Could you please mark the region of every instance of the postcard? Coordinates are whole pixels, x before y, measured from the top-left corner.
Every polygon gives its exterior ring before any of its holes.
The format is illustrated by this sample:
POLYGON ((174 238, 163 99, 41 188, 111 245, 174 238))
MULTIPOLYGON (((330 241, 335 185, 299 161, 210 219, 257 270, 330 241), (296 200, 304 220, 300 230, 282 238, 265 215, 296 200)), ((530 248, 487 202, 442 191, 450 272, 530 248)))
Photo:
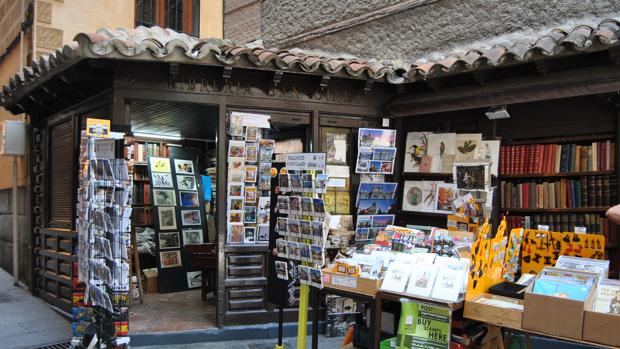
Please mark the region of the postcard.
POLYGON ((290 185, 289 182, 289 178, 288 174, 279 174, 278 179, 278 181, 280 188, 281 191, 285 192, 290 185))
POLYGON ((475 158, 476 150, 481 141, 481 134, 456 134, 456 142, 455 161, 457 162, 463 160, 470 160, 475 158))
POLYGON ((176 221, 176 214, 175 207, 158 207, 159 229, 162 230, 173 230, 177 228, 176 221))
POLYGON ((283 217, 278 217, 277 219, 277 223, 276 228, 277 226, 277 231, 280 235, 287 236, 288 234, 288 219, 283 217))
POLYGON ((191 225, 201 225, 201 219, 200 210, 181 210, 182 225, 186 226, 191 225))
POLYGON ((312 237, 312 222, 308 220, 299 220, 300 232, 302 238, 306 238, 309 239, 312 237))
POLYGON ((309 268, 311 280, 311 285, 314 287, 321 288, 323 287, 322 278, 322 273, 321 269, 309 268))
POLYGON ((288 214, 289 212, 289 198, 290 197, 286 196, 279 195, 277 199, 278 205, 278 212, 282 214, 288 214))
POLYGON ((312 258, 310 245, 305 243, 299 243, 300 253, 300 260, 306 262, 312 262, 312 258))
POLYGON ((437 185, 437 191, 435 197, 436 200, 435 205, 435 212, 446 213, 450 214, 453 213, 453 208, 452 203, 455 197, 456 192, 454 184, 441 183, 437 185))
POLYGON ((289 236, 294 237, 299 237, 301 236, 300 225, 299 220, 295 219, 290 219, 290 217, 287 221, 288 227, 287 231, 289 232, 289 236))
POLYGON ((312 245, 311 248, 311 261, 312 263, 322 267, 325 264, 323 250, 321 246, 312 245))
POLYGON ((165 172, 169 173, 171 172, 170 161, 168 158, 154 157, 150 156, 152 157, 149 157, 149 161, 151 172, 165 172))
POLYGON ((298 262, 301 258, 300 253, 300 248, 298 243, 296 242, 291 241, 287 241, 287 252, 288 258, 294 260, 298 260, 298 262))
POLYGON ((367 183, 361 182, 358 191, 358 201, 361 199, 394 199, 398 183, 377 183, 373 182, 367 183))
POLYGON ((597 292, 596 296, 593 310, 597 312, 607 313, 614 314, 620 314, 620 281, 616 280, 608 279, 602 279, 597 287, 597 292))
POLYGON ((312 198, 305 197, 301 197, 300 199, 301 203, 301 214, 304 215, 313 215, 313 202, 312 198))
POLYGON ((319 174, 316 176, 315 187, 318 193, 320 190, 324 190, 326 189, 329 178, 329 175, 327 174, 319 174))
POLYGON ((180 202, 180 206, 193 207, 191 206, 196 207, 200 205, 199 199, 198 192, 194 191, 179 191, 180 202))
POLYGON ((316 241, 322 241, 324 236, 325 227, 324 222, 318 221, 313 221, 311 222, 312 228, 312 238, 316 241))
POLYGON ((258 225, 257 236, 257 243, 269 242, 269 238, 270 226, 269 224, 260 224, 258 225))
POLYGON ((240 182, 229 182, 228 185, 228 196, 232 196, 236 197, 245 195, 244 194, 244 183, 240 182))
POLYGON ((244 197, 242 196, 238 196, 234 197, 230 196, 228 198, 228 209, 231 210, 242 210, 244 205, 244 197))
POLYGON ((228 166, 229 170, 239 170, 244 171, 245 167, 245 159, 242 157, 235 157, 233 158, 229 158, 227 159, 228 163, 228 166))
POLYGON ((243 222, 253 224, 257 222, 257 207, 255 206, 244 206, 244 209, 243 214, 244 218, 243 222))
POLYGON ((434 285, 431 293, 431 297, 452 302, 457 302, 463 286, 463 278, 466 277, 466 271, 447 269, 449 268, 443 268, 438 271, 434 285))
POLYGON ((203 236, 203 231, 200 229, 183 229, 183 244, 184 246, 189 245, 197 245, 202 244, 204 243, 203 236))
POLYGON ((182 265, 181 262, 181 255, 179 250, 175 250, 177 251, 163 251, 159 253, 160 260, 160 264, 161 268, 166 268, 179 267, 182 265))
POLYGON ((254 227, 245 227, 244 230, 244 243, 251 244, 256 243, 256 228, 254 227))
POLYGON ((363 216, 366 217, 372 217, 372 223, 371 228, 384 228, 388 226, 389 225, 394 225, 395 215, 375 215, 373 216, 363 216))
POLYGON ((276 252, 278 257, 283 258, 288 258, 287 249, 287 241, 281 238, 276 240, 276 252))
POLYGON ((197 185, 195 176, 181 175, 177 175, 177 184, 178 190, 197 190, 197 185))
POLYGON ((357 242, 361 241, 365 241, 369 240, 369 228, 358 228, 357 230, 356 228, 355 241, 357 242))
POLYGON ((299 196, 290 196, 289 199, 289 212, 292 214, 301 214, 301 201, 299 196))
POLYGON ((428 138, 433 132, 410 132, 407 134, 405 150, 404 165, 403 172, 420 172, 420 165, 422 158, 422 156, 427 155, 428 138))
POLYGON ((272 162, 275 142, 274 140, 265 139, 261 139, 260 141, 259 139, 259 154, 258 158, 259 162, 272 162))
POLYGON ((301 284, 309 285, 310 286, 312 282, 312 281, 310 273, 310 267, 306 266, 299 265, 298 267, 299 279, 301 284))
POLYGON ((271 190, 271 176, 267 175, 260 175, 258 179, 258 189, 266 191, 267 190, 271 190))
POLYGON ((262 162, 258 164, 258 175, 261 176, 271 176, 271 174, 272 164, 269 162, 262 162))
POLYGON ((245 190, 245 202, 248 203, 256 203, 257 199, 257 188, 255 187, 246 187, 245 190))
POLYGON ((256 142, 258 139, 258 128, 254 126, 246 126, 245 131, 245 141, 250 142, 256 142))
POLYGON ((230 140, 229 142, 228 157, 231 158, 245 158, 245 141, 237 140, 230 140))
POLYGON ((289 174, 289 180, 290 188, 293 188, 293 190, 302 188, 301 179, 300 175, 298 174, 289 174))
POLYGON ((277 278, 280 279, 288 281, 289 277, 288 268, 288 263, 283 261, 275 261, 275 267, 277 278))
POLYGON ((451 162, 449 168, 447 163, 443 166, 443 162, 447 155, 455 155, 456 147, 456 140, 457 136, 456 133, 442 133, 440 134, 433 134, 428 136, 428 146, 427 155, 432 157, 430 172, 439 173, 451 173, 452 169, 451 162))
POLYGON ((153 204, 156 206, 176 206, 176 198, 174 190, 162 189, 153 189, 153 204))
POLYGON ((159 235, 159 249, 163 249, 180 248, 179 232, 160 232, 159 235))
POLYGON ((325 214, 325 209, 324 200, 319 198, 314 198, 312 199, 313 207, 313 212, 315 216, 321 216, 325 214))
POLYGON ((383 290, 402 293, 404 292, 409 278, 409 274, 411 269, 411 265, 397 262, 392 262, 389 266, 384 276, 384 280, 381 286, 382 291, 383 290))
POLYGON ((358 132, 358 147, 387 147, 394 148, 396 145, 396 130, 384 129, 378 129, 360 128, 358 132))
POLYGON ((245 146, 245 161, 251 163, 256 163, 258 158, 258 144, 256 143, 246 143, 245 146))
POLYGON ((373 155, 372 160, 377 160, 381 161, 394 162, 396 154, 396 148, 373 148, 373 155))
POLYGON ((193 161, 189 160, 175 159, 174 162, 175 166, 175 170, 177 174, 195 174, 193 161))
POLYGON ((171 173, 162 173, 152 172, 152 184, 153 188, 173 188, 173 182, 172 178, 171 173))
POLYGON ((363 199, 359 200, 358 209, 358 215, 374 215, 391 214, 395 214, 396 212, 397 203, 396 199, 381 199, 383 200, 375 199, 363 199))
POLYGON ((239 114, 235 113, 231 113, 229 117, 229 129, 228 131, 231 136, 244 136, 243 131, 243 116, 239 114))
POLYGON ((244 227, 243 223, 229 223, 228 226, 228 243, 234 244, 238 244, 243 243, 244 239, 244 227))
POLYGON ((411 268, 410 276, 407 289, 407 293, 418 296, 426 297, 430 297, 433 287, 438 271, 438 267, 435 265, 416 265, 416 268, 411 268))
POLYGON ((262 212, 260 211, 269 213, 271 209, 271 203, 270 205, 271 198, 269 197, 260 197, 258 203, 258 211, 260 212, 262 212))
POLYGON ((256 182, 257 176, 257 167, 255 166, 246 166, 245 169, 245 180, 244 180, 246 183, 249 182, 253 183, 256 182))

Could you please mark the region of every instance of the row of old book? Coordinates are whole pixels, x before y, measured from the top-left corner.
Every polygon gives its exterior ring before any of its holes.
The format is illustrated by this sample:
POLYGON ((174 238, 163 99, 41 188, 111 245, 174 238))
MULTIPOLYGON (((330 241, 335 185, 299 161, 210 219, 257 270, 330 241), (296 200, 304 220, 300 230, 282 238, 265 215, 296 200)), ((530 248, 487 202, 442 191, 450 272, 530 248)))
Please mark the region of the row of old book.
POLYGON ((162 146, 158 143, 140 143, 136 142, 133 146, 133 149, 129 150, 133 152, 133 157, 129 157, 136 161, 141 162, 146 162, 148 157, 148 156, 169 157, 169 148, 166 146, 162 146))
POLYGON ((135 182, 132 190, 132 194, 133 204, 138 205, 151 205, 150 188, 150 183, 139 182, 135 182))
POLYGON ((615 175, 601 175, 597 176, 585 176, 575 179, 542 180, 500 181, 501 207, 506 208, 545 209, 608 207, 615 202, 617 182, 615 175))
POLYGON ((148 206, 146 207, 134 207, 132 210, 132 224, 139 226, 152 225, 152 220, 153 216, 152 211, 153 207, 148 206))
POLYGON ((618 230, 617 225, 612 223, 609 219, 602 217, 598 214, 536 214, 538 215, 516 216, 511 215, 506 217, 508 231, 514 228, 538 229, 539 225, 544 225, 549 227, 549 231, 562 232, 571 232, 575 231, 575 227, 585 227, 587 233, 604 235, 607 246, 616 246, 618 242, 618 230))
POLYGON ((502 146, 500 152, 500 174, 545 174, 579 172, 610 171, 614 169, 615 144, 609 140, 604 142, 594 142, 588 145, 572 144, 542 144, 522 145, 502 146))

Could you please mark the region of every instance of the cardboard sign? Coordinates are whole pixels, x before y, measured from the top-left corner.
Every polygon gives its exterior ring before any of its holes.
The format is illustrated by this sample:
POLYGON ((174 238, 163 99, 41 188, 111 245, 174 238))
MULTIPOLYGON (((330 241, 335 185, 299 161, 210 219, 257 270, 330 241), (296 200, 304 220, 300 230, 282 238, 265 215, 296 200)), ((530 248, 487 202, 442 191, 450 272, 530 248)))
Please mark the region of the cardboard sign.
POLYGON ((260 128, 270 128, 270 116, 271 115, 240 112, 232 112, 233 115, 238 115, 242 117, 242 125, 247 127, 248 126, 252 126, 260 128))
POLYGON ((450 325, 451 321, 451 312, 449 307, 420 302, 404 302, 402 306, 401 318, 398 331, 398 348, 448 348, 450 344, 451 329, 450 325))
POLYGON ((286 167, 287 171, 295 170, 296 171, 313 170, 324 171, 326 163, 326 153, 294 153, 290 154, 286 154, 286 167))
POLYGON ((110 136, 111 123, 110 120, 87 118, 86 125, 86 134, 89 136, 105 138, 109 138, 110 136))

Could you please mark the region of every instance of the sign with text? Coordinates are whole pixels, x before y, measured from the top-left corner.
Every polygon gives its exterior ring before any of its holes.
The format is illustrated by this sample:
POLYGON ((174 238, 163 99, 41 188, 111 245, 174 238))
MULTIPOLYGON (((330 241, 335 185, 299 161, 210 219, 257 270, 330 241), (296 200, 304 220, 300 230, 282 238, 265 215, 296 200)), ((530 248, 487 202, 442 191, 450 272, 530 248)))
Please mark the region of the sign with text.
POLYGON ((287 171, 296 171, 311 170, 324 171, 326 164, 326 153, 292 153, 290 154, 286 154, 286 167, 287 171))
POLYGON ((90 118, 87 118, 86 125, 86 135, 95 137, 110 138, 111 124, 110 120, 90 118))
POLYGON ((412 301, 402 303, 402 312, 398 332, 398 348, 419 348, 448 349, 450 345, 450 335, 451 312, 449 307, 440 305, 412 301))

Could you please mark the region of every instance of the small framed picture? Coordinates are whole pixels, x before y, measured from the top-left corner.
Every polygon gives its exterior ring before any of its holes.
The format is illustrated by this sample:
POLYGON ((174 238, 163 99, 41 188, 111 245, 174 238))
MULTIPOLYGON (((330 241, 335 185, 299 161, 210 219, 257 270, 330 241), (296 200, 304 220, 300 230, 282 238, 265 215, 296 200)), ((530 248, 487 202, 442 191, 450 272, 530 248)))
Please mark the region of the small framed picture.
POLYGON ((179 191, 180 202, 180 206, 191 207, 197 207, 201 204, 199 202, 198 192, 194 191, 179 191))
POLYGON ((158 211, 159 225, 160 230, 173 230, 177 229, 176 218, 175 207, 158 207, 158 211))
POLYGON ((258 188, 261 190, 270 190, 271 188, 271 176, 267 175, 261 175, 260 177, 259 175, 258 188))
POLYGON ((491 179, 490 174, 490 161, 474 161, 455 162, 453 165, 453 179, 457 190, 480 191, 489 191, 491 179))
POLYGON ((186 274, 188 286, 189 289, 201 288, 202 284, 202 271, 194 271, 190 272, 187 272, 186 274))
POLYGON ((244 206, 244 218, 243 222, 246 223, 255 224, 257 221, 257 207, 255 206, 244 206))
POLYGON ((160 232, 159 235, 159 248, 163 250, 164 249, 180 248, 179 233, 177 232, 160 232))
POLYGON ((259 176, 271 176, 271 174, 272 164, 270 163, 263 162, 258 164, 258 172, 259 176))
POLYGON ((245 156, 245 141, 234 140, 230 140, 229 142, 228 157, 232 158, 235 157, 244 158, 245 156))
POLYGON ((243 196, 244 194, 244 183, 240 182, 230 182, 228 185, 228 196, 243 196))
POLYGON ((165 172, 169 173, 171 172, 170 165, 170 161, 168 158, 154 157, 149 157, 149 163, 151 171, 152 172, 165 172))
POLYGON ((257 162, 258 152, 258 147, 257 143, 246 143, 245 148, 245 161, 251 163, 255 163, 257 162))
POLYGON ((256 242, 256 228, 254 227, 245 227, 244 230, 244 243, 249 244, 257 243, 256 242))
POLYGON ((201 219, 200 210, 181 210, 182 225, 186 226, 195 225, 201 225, 201 219))
POLYGON ((197 190, 196 180, 196 176, 184 175, 177 175, 177 184, 178 190, 197 190))
POLYGON ((256 203, 257 199, 257 188, 255 187, 246 187, 245 190, 245 202, 248 203, 256 203))
POLYGON ((246 166, 245 169, 245 182, 249 182, 252 183, 256 182, 257 178, 257 167, 255 166, 246 166))
POLYGON ((257 241, 258 243, 269 242, 269 237, 270 225, 268 224, 259 224, 258 226, 257 237, 257 241))
POLYGON ((228 222, 231 223, 243 223, 243 210, 235 211, 229 210, 227 214, 228 214, 228 222))
POLYGON ((202 244, 204 243, 203 236, 203 231, 200 229, 185 229, 181 232, 183 232, 183 246, 192 245, 197 245, 202 244))
POLYGON ((245 131, 245 140, 248 142, 256 142, 258 139, 258 128, 254 126, 246 126, 245 131))
POLYGON ((152 184, 153 188, 173 188, 173 182, 171 173, 163 173, 152 172, 152 184))
POLYGON ((229 224, 228 225, 228 243, 233 244, 239 244, 243 243, 244 239, 244 227, 243 223, 231 223, 229 224))
POLYGON ((178 267, 182 266, 181 261, 181 255, 179 250, 175 250, 177 251, 163 251, 159 253, 160 259, 161 268, 167 268, 178 267))
POLYGON ((231 210, 242 210, 244 205, 244 197, 240 196, 236 197, 228 197, 228 209, 231 210))
POLYGON ((229 170, 228 173, 228 182, 244 182, 245 180, 245 170, 229 170))
POLYGON ((174 162, 175 166, 175 170, 177 174, 195 174, 194 168, 193 161, 189 160, 175 159, 174 162))
POLYGON ((176 198, 174 190, 166 189, 153 189, 153 204, 156 206, 176 206, 176 198))

